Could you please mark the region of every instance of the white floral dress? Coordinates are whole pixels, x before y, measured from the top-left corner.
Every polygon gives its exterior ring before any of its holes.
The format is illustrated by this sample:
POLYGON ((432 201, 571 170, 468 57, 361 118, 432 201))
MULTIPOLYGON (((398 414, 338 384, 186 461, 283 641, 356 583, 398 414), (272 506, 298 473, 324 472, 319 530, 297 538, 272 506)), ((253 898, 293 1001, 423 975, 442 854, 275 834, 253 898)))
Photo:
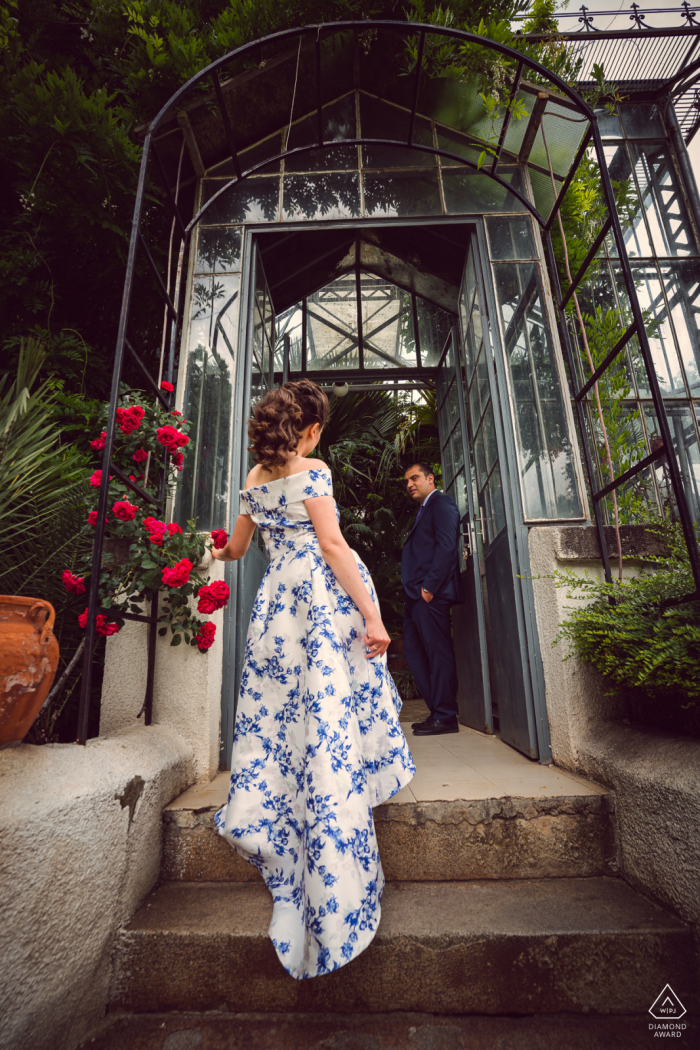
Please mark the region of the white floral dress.
MULTIPOLYGON (((281 963, 297 980, 331 972, 352 960, 370 943, 378 927, 384 882, 371 809, 387 800, 409 782, 416 770, 398 718, 401 702, 384 656, 365 659, 364 619, 325 561, 304 500, 333 494, 328 468, 309 470, 241 491, 241 513, 250 514, 263 534, 270 560, 256 598, 247 637, 237 713, 228 804, 215 815, 217 829, 245 859, 257 867, 273 897, 274 907, 269 933, 281 963)), ((372 600, 378 604, 370 574, 358 555, 353 552, 372 600)))

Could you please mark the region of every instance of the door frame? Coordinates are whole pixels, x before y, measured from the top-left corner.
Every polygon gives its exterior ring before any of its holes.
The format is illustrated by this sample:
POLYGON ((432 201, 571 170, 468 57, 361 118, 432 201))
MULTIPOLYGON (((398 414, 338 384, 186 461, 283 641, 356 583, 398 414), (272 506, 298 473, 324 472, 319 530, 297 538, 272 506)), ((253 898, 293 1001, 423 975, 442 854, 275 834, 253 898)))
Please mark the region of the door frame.
MULTIPOLYGON (((485 219, 475 225, 480 266, 476 267, 478 281, 481 274, 488 333, 493 349, 497 396, 494 400, 494 411, 497 445, 502 442, 499 453, 502 465, 502 481, 510 554, 515 573, 516 608, 526 688, 529 692, 527 707, 529 729, 537 744, 539 763, 551 764, 552 758, 543 664, 538 632, 529 551, 529 526, 525 523, 523 502, 518 470, 518 460, 512 412, 512 407, 492 271, 486 236, 485 219)), ((557 329, 551 326, 551 316, 548 311, 551 336, 560 354, 557 329)))
MULTIPOLYGON (((534 737, 538 744, 540 763, 551 763, 551 745, 547 715, 543 667, 537 627, 528 548, 528 526, 524 523, 519 478, 514 489, 511 478, 517 478, 517 460, 508 386, 486 237, 484 213, 451 216, 407 217, 294 222, 282 224, 288 229, 305 230, 386 226, 418 227, 426 225, 470 225, 475 231, 479 254, 477 274, 481 276, 485 318, 495 357, 498 399, 494 403, 494 414, 498 413, 497 442, 504 436, 504 447, 498 449, 503 471, 503 488, 510 496, 504 499, 511 557, 518 570, 517 611, 520 637, 526 639, 526 647, 520 649, 525 671, 524 678, 532 693, 528 713, 534 708, 534 737), (501 411, 505 403, 509 411, 501 411)), ((243 224, 242 233, 237 355, 234 390, 230 482, 229 527, 235 519, 234 506, 248 473, 243 434, 251 391, 252 357, 249 334, 252 330, 254 300, 254 250, 256 235, 271 232, 271 223, 243 224)), ((245 569, 242 561, 225 563, 224 578, 230 589, 231 597, 224 619, 221 702, 220 763, 222 769, 227 768, 232 747, 240 678, 237 655, 245 643, 247 625, 240 624, 243 602, 245 569)), ((547 304, 548 321, 557 352, 561 353, 557 329, 551 325, 551 313, 547 304)), ((465 420, 464 391, 460 383, 460 419, 465 420)), ((549 291, 548 279, 545 283, 545 298, 549 291)))

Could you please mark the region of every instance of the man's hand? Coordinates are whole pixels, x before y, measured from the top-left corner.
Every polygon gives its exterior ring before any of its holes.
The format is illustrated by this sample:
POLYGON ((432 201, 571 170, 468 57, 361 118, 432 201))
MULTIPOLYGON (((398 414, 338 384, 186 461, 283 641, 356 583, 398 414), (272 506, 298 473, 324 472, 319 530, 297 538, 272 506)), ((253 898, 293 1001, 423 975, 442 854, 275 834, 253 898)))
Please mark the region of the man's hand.
POLYGON ((421 588, 421 595, 424 600, 429 603, 433 599, 434 595, 430 592, 427 591, 423 588, 421 588))

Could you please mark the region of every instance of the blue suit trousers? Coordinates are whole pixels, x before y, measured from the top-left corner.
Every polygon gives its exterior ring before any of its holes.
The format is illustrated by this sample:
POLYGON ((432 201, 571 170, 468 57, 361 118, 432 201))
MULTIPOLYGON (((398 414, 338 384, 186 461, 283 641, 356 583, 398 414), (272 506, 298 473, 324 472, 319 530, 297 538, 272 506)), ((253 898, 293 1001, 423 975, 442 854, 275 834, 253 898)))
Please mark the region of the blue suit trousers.
POLYGON ((457 716, 457 706, 456 695, 458 683, 456 665, 451 634, 450 608, 452 603, 445 599, 436 597, 427 603, 422 597, 416 600, 404 595, 404 653, 417 686, 433 717, 440 720, 446 720, 457 716))

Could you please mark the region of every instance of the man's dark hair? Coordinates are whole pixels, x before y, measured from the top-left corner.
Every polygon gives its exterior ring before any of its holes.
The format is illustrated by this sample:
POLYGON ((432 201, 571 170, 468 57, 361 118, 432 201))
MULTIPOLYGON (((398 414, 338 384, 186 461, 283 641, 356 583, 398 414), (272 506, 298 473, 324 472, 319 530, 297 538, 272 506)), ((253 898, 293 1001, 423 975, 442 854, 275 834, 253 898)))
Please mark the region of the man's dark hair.
POLYGON ((415 466, 427 477, 431 475, 435 478, 435 472, 433 468, 419 461, 412 460, 406 464, 404 472, 405 473, 413 466, 415 466))

